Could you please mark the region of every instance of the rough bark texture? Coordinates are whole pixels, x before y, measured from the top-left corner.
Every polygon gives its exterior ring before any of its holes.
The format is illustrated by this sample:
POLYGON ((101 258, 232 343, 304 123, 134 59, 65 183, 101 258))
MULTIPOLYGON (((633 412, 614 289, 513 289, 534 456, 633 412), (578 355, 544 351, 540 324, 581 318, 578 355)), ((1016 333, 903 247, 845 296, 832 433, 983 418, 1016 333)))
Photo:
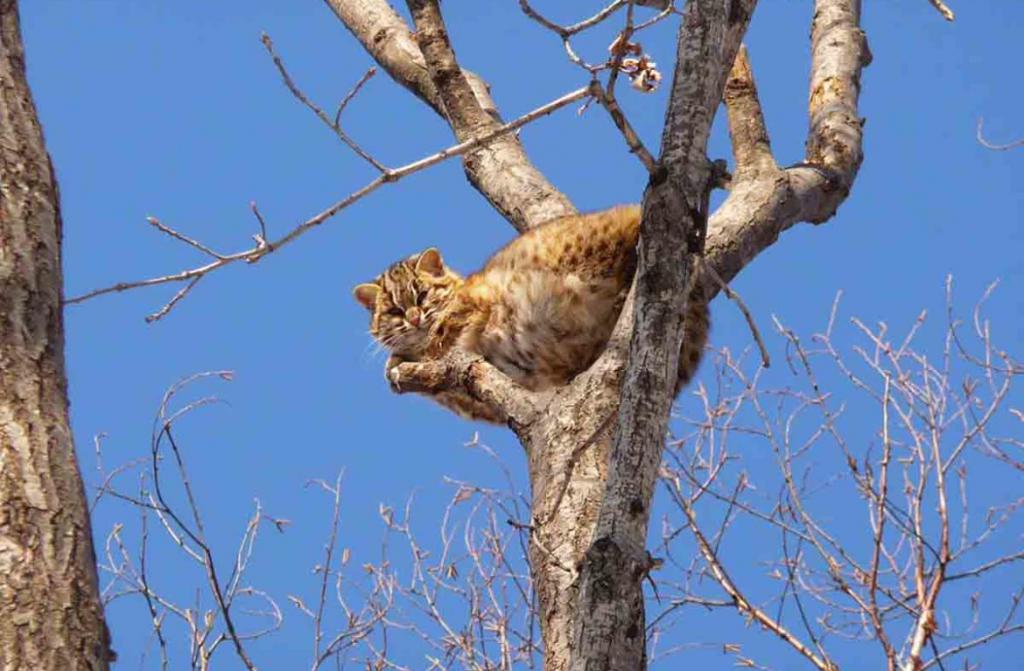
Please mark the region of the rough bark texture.
MULTIPOLYGON (((455 354, 444 362, 402 365, 402 380, 419 391, 438 391, 458 386, 478 399, 501 408, 527 451, 532 491, 531 569, 539 601, 546 669, 642 669, 645 639, 641 582, 650 565, 645 549, 649 507, 664 439, 682 323, 688 267, 687 249, 696 241, 692 231, 704 221, 709 186, 706 136, 724 89, 736 168, 725 204, 710 217, 703 261, 728 282, 794 223, 827 221, 849 193, 861 161, 861 122, 857 114, 860 70, 870 59, 859 23, 859 0, 816 0, 813 24, 807 155, 805 164, 782 170, 774 162, 749 63, 738 47, 757 0, 689 0, 679 32, 679 52, 662 145, 660 165, 645 196, 638 275, 634 291, 604 355, 567 387, 540 396, 520 389, 482 360, 455 354)), ((358 10, 385 5, 384 0, 327 0, 352 32, 394 77, 433 106, 453 110, 446 116, 456 133, 477 133, 483 125, 478 95, 470 95, 449 43, 436 0, 408 0, 417 25, 418 53, 402 48, 408 58, 386 61, 373 35, 409 34, 404 22, 393 11, 388 34, 367 32, 355 17, 358 10), (424 55, 430 80, 394 74, 414 70, 424 55)), ((516 168, 477 173, 471 180, 521 230, 572 208, 554 188, 534 189, 518 180, 521 174, 539 175, 519 148, 504 155, 516 168)), ((706 295, 714 296, 721 287, 700 273, 706 295)))
POLYGON ((578 582, 579 600, 572 654, 572 670, 636 669, 645 667, 645 624, 642 582, 651 565, 646 546, 649 513, 675 388, 692 252, 698 251, 707 217, 707 204, 711 187, 706 148, 711 127, 730 70, 757 0, 724 4, 717 0, 688 1, 677 38, 677 60, 662 141, 659 171, 653 176, 644 198, 630 342, 608 472, 593 541, 587 550, 578 582))
MULTIPOLYGON (((423 100, 448 122, 459 141, 470 140, 497 129, 501 124, 500 115, 490 96, 488 86, 474 74, 461 69, 455 59, 437 4, 420 0, 410 0, 409 5, 416 22, 417 33, 414 37, 405 22, 385 0, 324 0, 376 61, 399 83, 423 100)), ((516 135, 507 134, 480 149, 464 155, 463 164, 469 182, 520 232, 550 219, 577 212, 570 200, 558 190, 532 165, 516 135)))
MULTIPOLYGON (((509 134, 465 156, 464 167, 468 180, 491 204, 521 232, 538 224, 576 211, 571 202, 550 184, 528 159, 518 138, 509 134)), ((497 111, 492 115, 480 104, 480 97, 469 83, 473 77, 461 69, 455 58, 441 14, 437 0, 407 0, 416 28, 415 38, 440 97, 448 122, 458 140, 467 141, 496 130, 501 124, 497 111)))
POLYGON ((98 594, 96 568, 87 508, 69 427, 64 364, 62 311, 61 226, 57 189, 26 78, 16 1, 0 0, 0 670, 108 669, 109 644, 98 594))

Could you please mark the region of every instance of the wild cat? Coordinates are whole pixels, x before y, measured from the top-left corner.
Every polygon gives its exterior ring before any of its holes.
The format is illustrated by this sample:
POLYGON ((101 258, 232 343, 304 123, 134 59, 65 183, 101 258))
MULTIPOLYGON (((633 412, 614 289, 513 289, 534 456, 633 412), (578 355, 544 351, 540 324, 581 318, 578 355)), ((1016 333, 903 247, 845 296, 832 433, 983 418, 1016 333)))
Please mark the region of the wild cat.
MULTIPOLYGON (((494 254, 481 270, 464 278, 445 265, 437 249, 431 248, 394 264, 372 282, 355 286, 354 297, 371 313, 370 334, 391 352, 388 369, 400 362, 437 359, 455 345, 479 355, 523 387, 538 391, 565 384, 589 367, 604 349, 624 303, 635 269, 641 210, 635 205, 555 219, 528 231, 494 254)), ((708 304, 699 283, 695 283, 688 298, 676 393, 691 380, 700 362, 709 331, 708 304)), ((444 392, 430 397, 465 417, 500 423, 506 421, 494 410, 463 393, 444 392)))

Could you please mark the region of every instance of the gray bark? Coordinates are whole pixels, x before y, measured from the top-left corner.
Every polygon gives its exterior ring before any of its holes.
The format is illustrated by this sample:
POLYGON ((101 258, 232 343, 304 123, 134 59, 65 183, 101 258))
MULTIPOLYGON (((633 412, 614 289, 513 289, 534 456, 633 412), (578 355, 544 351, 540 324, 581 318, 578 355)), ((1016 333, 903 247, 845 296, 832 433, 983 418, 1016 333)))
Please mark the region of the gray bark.
POLYGON ((688 1, 677 38, 677 60, 662 141, 659 172, 653 175, 644 198, 630 342, 606 482, 592 544, 587 549, 578 581, 579 600, 572 657, 572 670, 636 669, 645 667, 645 624, 642 582, 652 564, 645 548, 649 513, 675 391, 679 348, 682 339, 692 253, 699 252, 711 186, 706 147, 715 113, 720 104, 727 77, 757 0, 729 4, 714 0, 688 1))
POLYGON ((68 422, 62 317, 61 226, 57 189, 26 77, 16 1, 0 0, 0 670, 106 669, 111 652, 98 593, 96 566, 86 503, 68 422))

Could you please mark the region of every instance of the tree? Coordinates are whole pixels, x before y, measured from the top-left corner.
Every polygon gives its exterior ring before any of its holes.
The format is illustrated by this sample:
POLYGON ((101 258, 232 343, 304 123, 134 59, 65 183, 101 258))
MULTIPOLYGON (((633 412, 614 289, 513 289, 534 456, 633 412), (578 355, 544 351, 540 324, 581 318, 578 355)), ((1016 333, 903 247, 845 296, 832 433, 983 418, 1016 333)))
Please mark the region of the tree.
POLYGON ((109 658, 109 641, 101 609, 89 516, 69 425, 64 358, 64 336, 62 312, 61 221, 57 186, 25 74, 25 60, 16 1, 0 2, 0 260, 0 518, 0 669, 107 669, 109 658))
MULTIPOLYGON (((623 73, 643 83, 641 65, 626 59, 634 36, 650 22, 633 22, 636 3, 616 2, 590 19, 570 27, 555 25, 521 2, 533 19, 565 40, 613 16, 627 16, 619 50, 589 73, 596 81, 510 123, 502 124, 480 78, 459 68, 436 2, 408 2, 416 33, 384 2, 332 0, 329 5, 384 70, 448 121, 460 144, 397 170, 386 168, 356 145, 333 116, 324 112, 297 88, 275 53, 275 60, 291 91, 380 173, 372 182, 280 237, 270 240, 260 211, 254 208, 259 227, 254 248, 224 255, 153 220, 153 225, 211 257, 203 266, 141 282, 120 284, 90 295, 145 285, 184 281, 184 288, 151 318, 161 319, 209 273, 239 261, 254 262, 277 250, 372 191, 453 155, 462 156, 469 181, 520 231, 574 208, 531 163, 512 132, 531 120, 587 96, 606 109, 630 148, 650 171, 638 278, 631 309, 627 309, 607 353, 590 371, 553 396, 537 396, 513 387, 488 365, 460 354, 433 364, 402 367, 402 390, 433 392, 461 385, 484 401, 501 406, 529 456, 533 502, 528 534, 548 668, 639 668, 643 663, 647 630, 641 587, 657 562, 645 550, 651 498, 658 480, 672 385, 659 371, 672 370, 688 274, 698 272, 708 294, 716 293, 786 229, 799 221, 821 223, 829 219, 849 192, 861 161, 861 122, 857 108, 861 69, 869 60, 857 1, 818 0, 812 28, 810 130, 804 163, 781 170, 771 154, 750 66, 739 46, 755 2, 721 3, 691 0, 681 15, 678 56, 662 146, 656 155, 644 147, 616 102, 615 83, 623 73), (724 96, 733 138, 735 171, 729 176, 708 161, 706 145, 712 119, 724 96), (707 203, 712 186, 729 186, 727 202, 709 218, 707 203)), ((774 631, 819 668, 831 668, 829 658, 787 631, 742 596, 715 558, 713 542, 699 543, 709 570, 730 594, 730 605, 774 631)), ((915 612, 915 647, 907 661, 913 669, 935 630, 927 590, 915 612)), ((921 576, 940 586, 945 559, 935 564, 920 562, 921 576)), ((673 7, 649 20, 675 17, 673 7)), ((680 505, 689 516, 690 501, 680 505)))

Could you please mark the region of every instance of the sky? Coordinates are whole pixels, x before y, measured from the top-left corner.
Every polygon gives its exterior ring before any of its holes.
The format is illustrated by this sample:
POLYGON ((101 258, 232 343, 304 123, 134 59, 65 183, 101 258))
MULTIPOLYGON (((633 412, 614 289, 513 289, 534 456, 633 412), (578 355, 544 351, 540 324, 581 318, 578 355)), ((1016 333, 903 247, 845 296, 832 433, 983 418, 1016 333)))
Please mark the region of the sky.
MULTIPOLYGON (((162 285, 98 298, 67 309, 67 355, 73 430, 90 497, 101 480, 93 445, 100 433, 106 471, 149 455, 153 419, 167 387, 196 372, 229 369, 233 379, 203 379, 172 402, 173 410, 211 394, 224 401, 183 418, 178 434, 211 544, 227 571, 256 499, 268 516, 290 520, 286 533, 262 528, 247 579, 279 600, 286 618, 281 632, 251 646, 261 668, 308 667, 313 628, 286 596, 316 599, 316 566, 331 523, 331 498, 308 481, 344 476, 339 547, 349 548, 350 570, 379 561, 386 531, 380 506, 402 509, 414 494, 413 525, 426 547, 438 548, 438 520, 461 481, 497 488, 505 477, 480 443, 494 449, 521 494, 526 491, 524 455, 508 429, 466 423, 420 397, 392 395, 383 377, 384 358, 369 342, 366 313, 350 297, 351 286, 372 278, 394 260, 435 245, 453 267, 469 273, 515 233, 466 182, 459 164, 453 160, 385 187, 256 265, 241 264, 207 276, 164 320, 145 322, 177 289, 162 285)), ((147 225, 149 215, 224 252, 248 247, 257 228, 248 204, 255 200, 275 236, 371 180, 375 173, 287 92, 259 40, 266 31, 304 92, 330 110, 373 63, 322 2, 259 0, 35 0, 21 3, 29 76, 60 184, 64 222, 64 269, 68 297, 121 281, 169 274, 204 262, 202 255, 147 225)), ((1024 4, 1015 0, 953 0, 957 22, 945 23, 925 0, 867 0, 863 21, 875 62, 863 73, 864 164, 849 199, 826 226, 797 226, 746 269, 734 283, 762 327, 775 361, 783 361, 787 343, 771 330, 771 315, 806 337, 824 328, 836 292, 843 291, 840 344, 849 353, 859 341, 848 316, 904 332, 925 308, 924 345, 942 345, 945 277, 953 275, 957 307, 966 315, 989 283, 1000 280, 986 312, 1003 347, 1024 358, 1024 152, 995 152, 978 145, 974 126, 984 116, 986 136, 1003 143, 1024 135, 1019 65, 1024 57, 1024 4)), ((449 2, 442 4, 460 63, 485 77, 505 118, 512 118, 587 83, 584 73, 567 61, 557 39, 520 14, 517 2, 449 2)), ((569 108, 525 128, 520 135, 533 162, 584 211, 640 200, 644 173, 601 110, 569 108)), ((802 160, 805 133, 810 0, 762 0, 747 40, 776 157, 782 166, 802 160)), ((449 129, 424 105, 379 73, 347 108, 342 125, 371 154, 390 167, 410 162, 453 143, 449 129)), ((731 611, 704 618, 694 611, 678 620, 672 640, 724 641, 742 635, 747 650, 770 668, 800 668, 792 651, 749 628, 731 611)), ((126 596, 107 608, 120 668, 158 668, 144 601, 126 596)), ((189 606, 203 577, 151 524, 151 576, 162 591, 189 606)), ((622 104, 648 146, 656 148, 667 97, 667 86, 649 96, 622 89, 622 104)), ((141 538, 138 511, 108 497, 98 505, 93 522, 100 554, 114 524, 133 549, 141 538)), ((741 315, 721 298, 713 306, 712 346, 741 352, 752 344, 741 315)), ((642 45, 667 74, 673 61, 675 22, 666 22, 644 35, 642 45)), ((982 466, 982 497, 1020 497, 1021 474, 982 466)), ((758 585, 772 553, 742 565, 743 550, 758 547, 753 536, 733 538, 737 579, 758 585)), ((685 649, 660 667, 684 663, 731 668, 720 647, 685 649)), ((994 603, 1022 583, 1022 566, 1010 565, 986 584, 994 603)), ((1020 642, 1006 641, 970 659, 1010 669, 1020 642)), ((591 1, 568 13, 558 2, 537 2, 555 20, 569 22, 598 7, 591 1)), ((603 60, 612 27, 576 45, 591 60, 603 60)), ((829 513, 838 533, 855 532, 865 519, 842 508, 829 513)), ((851 421, 851 445, 864 451, 873 439, 870 421, 851 421)), ((413 640, 398 655, 412 668, 427 668, 424 651, 413 640)), ((710 146, 711 158, 730 156, 721 117, 710 146)), ((765 378, 781 388, 793 380, 785 365, 775 365, 765 378)), ((750 454, 751 477, 771 481, 770 465, 750 454)), ((138 491, 137 469, 114 478, 122 492, 138 491)), ((838 643, 848 668, 856 668, 860 648, 838 643)), ((242 668, 225 648, 213 668, 242 668)), ((995 550, 1020 548, 1019 526, 995 550)), ((684 393, 679 415, 692 415, 698 399, 684 393)), ((188 668, 180 654, 170 668, 188 668)), ((658 515, 677 516, 661 502, 658 515)), ((1007 403, 1022 407, 1017 390, 1007 403)))

